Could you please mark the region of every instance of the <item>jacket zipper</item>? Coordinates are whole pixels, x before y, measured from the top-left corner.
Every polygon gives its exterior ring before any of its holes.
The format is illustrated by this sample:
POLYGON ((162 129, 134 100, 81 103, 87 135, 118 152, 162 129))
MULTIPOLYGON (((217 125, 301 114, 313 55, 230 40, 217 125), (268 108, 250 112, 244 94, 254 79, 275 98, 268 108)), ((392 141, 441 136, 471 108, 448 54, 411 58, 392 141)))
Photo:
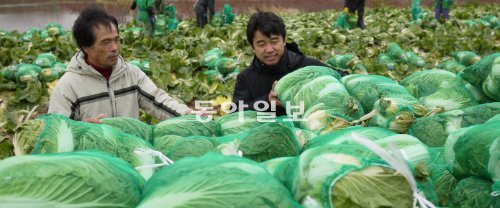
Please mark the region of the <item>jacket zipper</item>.
POLYGON ((111 89, 109 84, 109 80, 106 81, 106 82, 108 90, 109 95, 110 97, 110 101, 112 113, 112 116, 110 117, 116 117, 115 100, 114 93, 112 89, 111 89))

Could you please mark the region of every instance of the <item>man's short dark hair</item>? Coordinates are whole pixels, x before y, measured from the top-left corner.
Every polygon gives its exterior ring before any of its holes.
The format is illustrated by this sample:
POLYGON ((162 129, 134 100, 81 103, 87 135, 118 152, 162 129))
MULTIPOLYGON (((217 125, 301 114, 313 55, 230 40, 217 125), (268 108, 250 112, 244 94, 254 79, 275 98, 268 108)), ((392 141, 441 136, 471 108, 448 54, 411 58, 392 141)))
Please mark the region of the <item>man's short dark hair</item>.
POLYGON ((266 36, 269 37, 272 35, 281 35, 285 40, 286 35, 286 31, 284 22, 282 18, 271 12, 258 11, 252 15, 248 23, 246 32, 247 36, 247 40, 253 48, 253 40, 255 32, 259 31, 266 36))
POLYGON ((94 28, 95 28, 101 25, 111 30, 111 24, 115 25, 118 33, 118 23, 117 19, 113 16, 109 15, 107 12, 100 8, 96 7, 90 7, 81 12, 81 13, 75 22, 73 28, 73 35, 79 48, 85 47, 89 47, 93 45, 96 39, 94 32, 94 28))

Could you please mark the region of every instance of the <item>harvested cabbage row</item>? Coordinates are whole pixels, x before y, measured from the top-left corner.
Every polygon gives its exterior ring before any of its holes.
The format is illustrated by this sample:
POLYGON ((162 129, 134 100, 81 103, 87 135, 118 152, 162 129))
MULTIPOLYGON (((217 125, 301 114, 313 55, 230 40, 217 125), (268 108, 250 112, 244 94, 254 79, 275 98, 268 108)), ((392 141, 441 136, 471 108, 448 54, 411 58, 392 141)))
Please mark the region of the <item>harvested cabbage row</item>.
POLYGON ((453 174, 456 178, 461 179, 470 176, 476 176, 496 182, 500 180, 500 120, 493 120, 482 124, 465 127, 451 133, 448 138, 445 145, 445 162, 450 165, 453 174))
POLYGON ((369 150, 359 145, 339 144, 337 145, 326 145, 313 148, 307 150, 294 160, 295 164, 287 171, 289 175, 285 184, 291 191, 297 201, 306 207, 365 207, 368 203, 373 207, 411 207, 413 200, 411 188, 405 178, 393 169, 389 167, 369 150))
MULTIPOLYGON (((338 80, 339 76, 337 72, 327 67, 315 66, 309 66, 297 70, 281 78, 275 87, 278 96, 282 103, 289 104, 294 107, 301 106, 305 113, 297 118, 301 119, 300 126, 301 128, 310 130, 316 133, 322 134, 339 129, 345 128, 349 126, 353 120, 359 119, 364 113, 363 109, 358 101, 349 95, 346 89, 338 80)), ((289 117, 294 117, 293 113, 289 117)))
POLYGON ((426 144, 432 147, 441 147, 445 144, 449 134, 453 131, 469 126, 483 123, 492 117, 500 113, 500 102, 491 103, 483 104, 460 110, 455 110, 419 118, 414 121, 408 131, 408 133, 418 138, 426 144))
POLYGON ((102 152, 94 151, 81 151, 64 153, 15 156, 0 161, 0 199, 2 207, 20 207, 27 208, 50 207, 134 207, 139 203, 145 182, 143 178, 128 164, 124 161, 102 152))
POLYGON ((469 66, 465 69, 459 74, 462 78, 474 86, 482 90, 483 93, 493 100, 500 101, 500 53, 495 53, 481 59, 481 61, 469 66))
POLYGON ((300 207, 293 199, 289 191, 263 168, 256 163, 247 159, 234 156, 225 156, 215 153, 211 153, 199 158, 187 158, 179 161, 158 171, 146 184, 144 191, 144 196, 137 208, 162 207, 204 207, 208 208, 223 207, 300 207))
POLYGON ((162 138, 166 141, 156 141, 165 145, 154 147, 162 152, 166 153, 167 156, 174 160, 178 160, 189 156, 194 157, 198 157, 212 151, 219 152, 225 154, 230 154, 237 155, 239 150, 244 157, 260 162, 279 157, 291 156, 295 156, 299 154, 301 149, 301 145, 294 133, 293 124, 284 122, 277 121, 268 123, 239 134, 233 134, 220 137, 193 136, 181 138, 173 136, 166 136, 162 138))
POLYGON ((111 118, 104 118, 100 120, 105 124, 123 132, 143 139, 151 143, 153 142, 153 126, 152 126, 141 121, 140 120, 129 117, 115 117, 111 118))
POLYGON ((264 124, 265 123, 257 121, 258 113, 255 111, 245 111, 243 112, 237 112, 225 115, 221 117, 216 120, 216 126, 218 135, 222 135, 235 134, 241 133, 264 124))
POLYGON ((207 118, 203 117, 198 117, 195 115, 186 115, 180 116, 162 121, 156 124, 154 128, 154 137, 161 137, 165 135, 176 135, 185 137, 190 136, 198 135, 203 136, 216 136, 216 125, 215 121, 211 120, 207 120, 207 118))
POLYGON ((450 207, 461 208, 486 207, 484 208, 494 207, 498 207, 500 204, 500 196, 496 196, 492 195, 492 182, 478 177, 469 177, 459 181, 455 189, 451 192, 450 203, 450 207))
MULTIPOLYGON (((14 141, 16 155, 70 152, 80 150, 89 150, 94 149, 110 153, 127 161, 134 166, 150 165, 155 163, 154 157, 146 155, 137 155, 133 152, 138 148, 144 149, 153 147, 148 142, 140 138, 122 132, 106 125, 86 123, 72 120, 64 116, 55 114, 51 114, 39 117, 24 124, 21 128, 14 141)), ((153 168, 141 170, 141 174, 146 178, 150 177, 153 173, 153 168)))
POLYGON ((478 103, 470 92, 466 88, 462 80, 453 73, 443 70, 437 70, 426 70, 415 73, 403 79, 400 83, 403 86, 414 96, 422 102, 427 108, 432 109, 441 108, 447 111, 466 108, 477 105, 478 103))
POLYGON ((370 119, 368 125, 387 128, 398 133, 405 133, 415 118, 427 114, 429 111, 424 105, 409 93, 405 88, 389 78, 377 75, 361 75, 355 74, 343 77, 342 81, 348 92, 360 102, 366 113, 376 109, 376 115, 370 119))

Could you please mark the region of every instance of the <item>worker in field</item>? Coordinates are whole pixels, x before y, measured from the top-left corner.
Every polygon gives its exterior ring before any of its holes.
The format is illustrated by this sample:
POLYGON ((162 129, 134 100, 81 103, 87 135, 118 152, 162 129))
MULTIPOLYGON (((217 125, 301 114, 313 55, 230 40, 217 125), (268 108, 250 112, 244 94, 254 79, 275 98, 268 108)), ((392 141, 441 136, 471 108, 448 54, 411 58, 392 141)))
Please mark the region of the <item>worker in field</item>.
POLYGON ((196 23, 199 27, 203 28, 208 22, 210 16, 210 20, 214 15, 215 11, 215 0, 197 0, 195 4, 194 3, 193 8, 196 14, 196 23), (206 13, 210 12, 209 13, 209 14, 206 13))
POLYGON ((73 28, 73 35, 80 50, 73 56, 67 67, 66 72, 57 83, 50 97, 48 113, 55 113, 67 116, 72 119, 95 123, 101 123, 100 119, 106 117, 126 117, 139 118, 139 108, 161 120, 171 117, 197 113, 170 96, 164 91, 158 88, 150 78, 136 66, 126 63, 120 55, 120 38, 117 19, 98 8, 88 8, 81 13, 75 22, 73 28))
POLYGON ((450 8, 453 3, 453 0, 434 0, 434 4, 433 5, 435 9, 435 13, 434 17, 436 20, 440 20, 441 16, 443 20, 445 20, 449 19, 449 14, 450 8))
MULTIPOLYGON (((268 106, 275 105, 277 110, 275 112, 277 116, 286 115, 286 111, 277 97, 277 93, 274 91, 274 87, 278 80, 287 74, 305 66, 328 66, 316 59, 307 57, 301 52, 296 43, 286 43, 286 31, 284 22, 280 17, 271 12, 263 12, 259 11, 250 17, 246 30, 247 40, 251 46, 255 57, 248 67, 237 76, 233 97, 233 102, 239 109, 248 110, 257 110, 255 104, 265 102, 268 106)), ((271 107, 265 110, 272 112, 271 107)))
POLYGON ((151 34, 155 34, 154 33, 155 11, 154 11, 157 6, 160 6, 161 0, 133 0, 130 10, 131 14, 133 14, 133 12, 136 8, 138 9, 137 16, 136 15, 137 20, 145 25, 147 31, 151 33, 151 34))
POLYGON ((343 8, 344 13, 357 13, 358 20, 357 21, 357 27, 364 29, 366 28, 364 23, 364 19, 363 18, 364 14, 365 0, 345 0, 344 5, 344 10, 343 8))

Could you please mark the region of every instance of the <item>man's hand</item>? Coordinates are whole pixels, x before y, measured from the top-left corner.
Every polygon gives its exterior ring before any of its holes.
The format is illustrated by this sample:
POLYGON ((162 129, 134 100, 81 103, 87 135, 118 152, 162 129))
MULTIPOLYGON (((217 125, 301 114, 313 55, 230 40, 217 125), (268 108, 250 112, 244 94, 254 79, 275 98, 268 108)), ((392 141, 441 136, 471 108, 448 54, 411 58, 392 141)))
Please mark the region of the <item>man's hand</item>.
POLYGON ((97 124, 101 124, 103 123, 100 119, 104 118, 105 116, 105 115, 101 113, 102 114, 98 114, 96 117, 86 118, 81 120, 84 122, 93 123, 97 124))
POLYGON ((344 7, 343 10, 343 12, 347 14, 349 11, 348 7, 344 7))
POLYGON ((278 95, 274 90, 275 86, 277 83, 277 81, 275 81, 272 86, 272 88, 268 96, 268 99, 270 103, 275 102, 277 106, 282 106, 282 104, 280 100, 278 99, 278 95))

